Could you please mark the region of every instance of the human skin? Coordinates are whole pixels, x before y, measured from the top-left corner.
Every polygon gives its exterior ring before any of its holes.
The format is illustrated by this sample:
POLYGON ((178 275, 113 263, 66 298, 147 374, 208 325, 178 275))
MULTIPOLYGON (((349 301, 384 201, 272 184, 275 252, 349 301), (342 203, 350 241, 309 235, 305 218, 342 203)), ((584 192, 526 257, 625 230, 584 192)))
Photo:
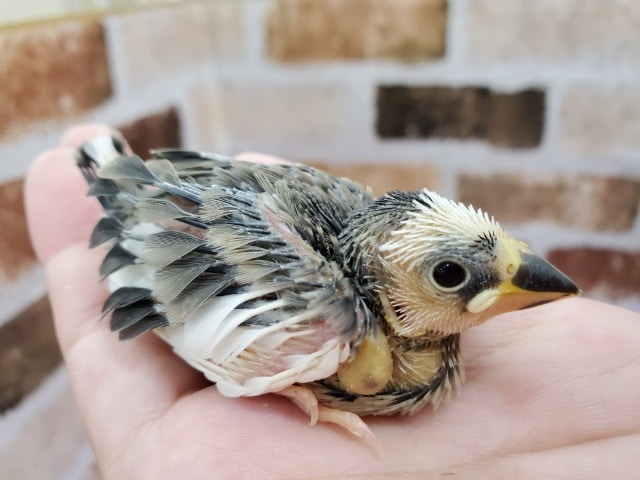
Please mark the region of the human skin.
MULTIPOLYGON (((68 132, 57 147, 41 154, 34 162, 26 181, 26 206, 32 242, 46 273, 57 333, 78 407, 104 479, 330 478, 469 479, 541 479, 638 478, 640 470, 640 314, 588 299, 570 299, 498 317, 461 335, 466 381, 459 395, 436 411, 428 407, 412 417, 369 417, 365 419, 385 450, 384 458, 378 458, 369 447, 339 428, 325 423, 310 428, 304 415, 287 400, 276 395, 235 399, 223 397, 195 371, 180 360, 152 333, 122 343, 101 318, 100 310, 109 290, 98 280, 98 268, 105 250, 87 248, 90 233, 101 213, 97 200, 85 197, 87 187, 72 159, 74 149, 85 140, 110 131, 105 125, 83 125, 68 132)), ((267 162, 275 160, 248 153, 242 159, 267 162)))

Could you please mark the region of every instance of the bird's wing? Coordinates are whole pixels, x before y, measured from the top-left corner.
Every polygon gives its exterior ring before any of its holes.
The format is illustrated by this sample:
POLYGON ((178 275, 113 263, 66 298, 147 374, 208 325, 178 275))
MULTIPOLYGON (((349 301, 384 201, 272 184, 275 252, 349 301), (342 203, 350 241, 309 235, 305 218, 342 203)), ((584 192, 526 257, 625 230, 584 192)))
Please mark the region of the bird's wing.
POLYGON ((371 315, 340 266, 337 237, 347 217, 370 201, 370 196, 354 183, 307 167, 288 165, 257 165, 215 156, 181 151, 156 152, 156 159, 145 163, 138 157, 124 155, 112 139, 98 139, 81 148, 77 162, 90 184, 89 193, 98 197, 107 213, 92 232, 92 247, 108 241, 113 245, 101 266, 101 276, 108 277, 113 291, 103 310, 112 315, 110 327, 128 339, 153 328, 185 360, 206 374, 226 396, 256 395, 331 376, 371 327, 371 315))

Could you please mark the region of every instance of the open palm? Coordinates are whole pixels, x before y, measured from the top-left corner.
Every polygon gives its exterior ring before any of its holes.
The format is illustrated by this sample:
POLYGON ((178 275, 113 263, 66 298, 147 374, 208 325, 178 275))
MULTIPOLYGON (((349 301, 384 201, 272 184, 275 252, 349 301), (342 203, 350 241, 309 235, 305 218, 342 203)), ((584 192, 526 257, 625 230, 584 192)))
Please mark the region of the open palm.
POLYGON ((369 447, 342 430, 326 423, 310 428, 303 414, 285 399, 274 395, 252 398, 230 399, 223 397, 196 372, 181 361, 156 337, 150 334, 122 343, 100 319, 100 310, 108 290, 98 282, 98 267, 105 252, 87 250, 89 234, 101 212, 98 203, 85 195, 86 186, 72 159, 74 148, 87 139, 106 132, 108 128, 96 125, 77 128, 66 135, 59 147, 42 154, 34 164, 27 180, 27 210, 33 243, 47 275, 59 341, 66 360, 78 405, 104 479, 245 478, 440 478, 451 474, 455 479, 638 478, 640 470, 640 314, 585 299, 566 300, 522 312, 505 315, 463 334, 462 349, 468 377, 460 395, 434 413, 429 407, 412 417, 366 418, 386 452, 379 460, 369 447))

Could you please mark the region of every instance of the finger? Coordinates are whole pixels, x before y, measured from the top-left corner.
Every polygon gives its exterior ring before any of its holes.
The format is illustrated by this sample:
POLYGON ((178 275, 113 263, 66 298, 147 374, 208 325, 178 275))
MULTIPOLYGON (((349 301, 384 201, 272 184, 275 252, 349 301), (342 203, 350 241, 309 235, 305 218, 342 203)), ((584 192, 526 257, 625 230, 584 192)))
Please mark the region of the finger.
POLYGON ((119 342, 103 322, 99 322, 100 308, 107 293, 105 285, 99 283, 97 271, 104 252, 88 250, 87 244, 90 232, 100 215, 100 210, 95 199, 86 198, 86 185, 73 160, 73 148, 89 137, 111 132, 107 127, 90 126, 68 132, 63 141, 63 146, 43 154, 34 163, 28 175, 26 186, 26 205, 30 231, 35 250, 44 267, 47 277, 57 333, 70 373, 79 408, 95 447, 99 449, 122 444, 122 438, 133 428, 169 406, 181 394, 200 385, 200 375, 175 358, 167 347, 151 334, 130 342, 119 342))

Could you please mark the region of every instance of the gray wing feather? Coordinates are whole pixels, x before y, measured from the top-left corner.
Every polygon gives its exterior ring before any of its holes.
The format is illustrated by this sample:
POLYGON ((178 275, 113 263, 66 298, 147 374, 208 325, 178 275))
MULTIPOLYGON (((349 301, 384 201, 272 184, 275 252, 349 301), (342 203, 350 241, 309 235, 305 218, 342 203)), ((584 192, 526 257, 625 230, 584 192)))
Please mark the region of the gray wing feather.
POLYGON ((151 328, 187 321, 188 316, 212 298, 249 291, 266 291, 264 295, 251 299, 237 308, 248 308, 278 299, 281 307, 247 319, 245 326, 266 327, 299 312, 315 309, 323 312, 323 321, 343 323, 334 327, 345 337, 356 343, 370 326, 370 314, 344 275, 344 265, 337 247, 337 238, 350 216, 372 201, 370 194, 353 181, 336 178, 313 168, 294 165, 261 165, 237 161, 228 157, 176 150, 154 151, 154 160, 145 163, 139 157, 122 155, 115 149, 111 160, 100 167, 97 157, 106 158, 104 151, 93 157, 91 148, 83 148, 77 156, 78 164, 104 207, 108 218, 97 230, 95 242, 116 241, 101 267, 101 275, 108 276, 133 264, 156 266, 151 294, 153 309, 148 308, 150 300, 134 285, 122 285, 108 302, 116 320, 112 324, 126 339, 151 328), (141 234, 138 225, 153 224, 156 231, 141 234), (346 309, 353 311, 353 315, 338 315, 346 309))

